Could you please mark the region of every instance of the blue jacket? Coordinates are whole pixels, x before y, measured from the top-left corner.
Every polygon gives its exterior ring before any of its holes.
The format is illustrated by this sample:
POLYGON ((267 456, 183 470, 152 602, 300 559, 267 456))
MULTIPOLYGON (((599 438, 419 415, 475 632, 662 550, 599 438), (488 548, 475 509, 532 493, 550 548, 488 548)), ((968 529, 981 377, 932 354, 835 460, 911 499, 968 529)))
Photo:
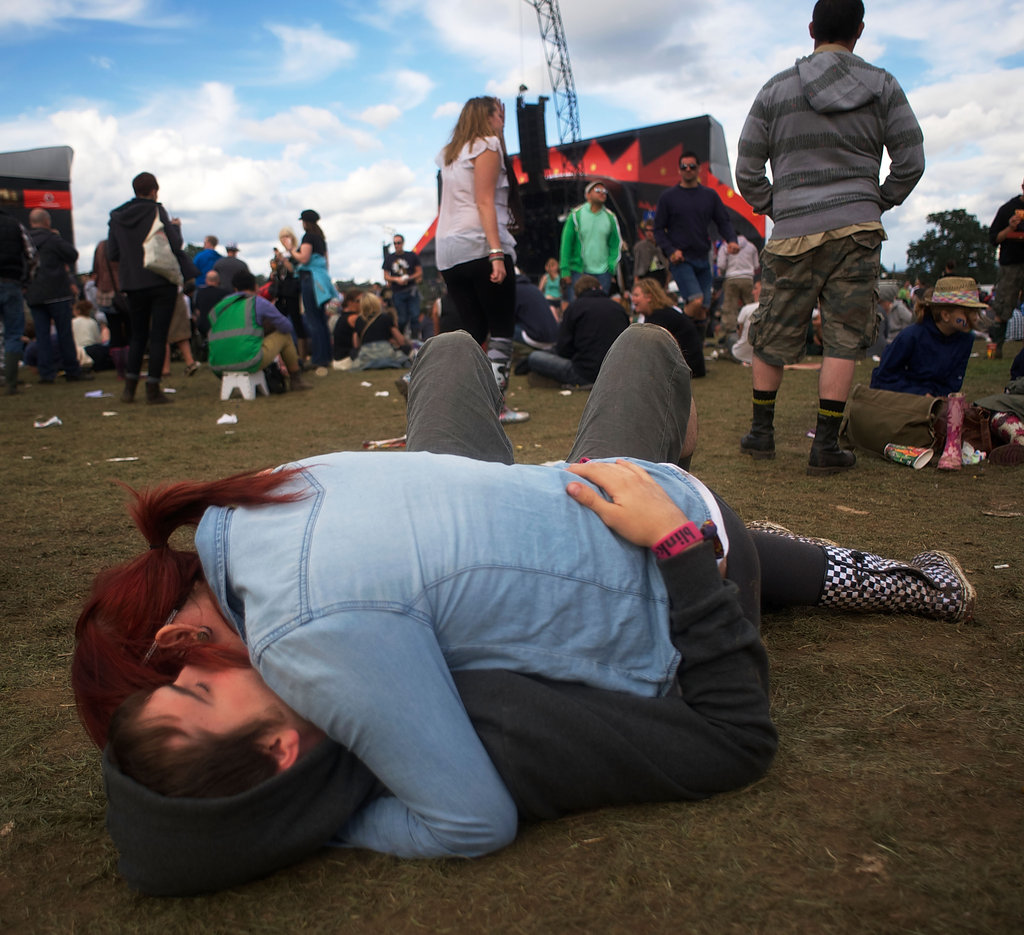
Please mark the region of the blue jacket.
MULTIPOLYGON (((309 495, 294 503, 253 508, 209 508, 195 537, 207 580, 267 683, 292 707, 361 759, 391 792, 358 812, 340 834, 340 842, 404 856, 476 856, 510 843, 517 829, 516 807, 464 710, 451 671, 500 668, 650 697, 670 690, 680 659, 668 636, 668 592, 652 552, 628 544, 564 492, 571 476, 556 467, 487 463, 446 455, 383 452, 330 454, 303 462, 309 495), (414 495, 424 485, 453 492, 425 503, 414 495)), ((703 486, 670 465, 644 465, 697 525, 713 516, 703 486)))
POLYGON ((338 294, 329 273, 326 258, 321 254, 314 253, 307 264, 296 264, 297 273, 307 272, 311 274, 317 304, 322 305, 331 299, 338 298, 338 294))
POLYGON ((926 317, 923 322, 905 328, 884 351, 880 363, 872 373, 871 388, 921 395, 944 396, 960 391, 974 342, 974 335, 957 332, 944 337, 930 317, 926 317))

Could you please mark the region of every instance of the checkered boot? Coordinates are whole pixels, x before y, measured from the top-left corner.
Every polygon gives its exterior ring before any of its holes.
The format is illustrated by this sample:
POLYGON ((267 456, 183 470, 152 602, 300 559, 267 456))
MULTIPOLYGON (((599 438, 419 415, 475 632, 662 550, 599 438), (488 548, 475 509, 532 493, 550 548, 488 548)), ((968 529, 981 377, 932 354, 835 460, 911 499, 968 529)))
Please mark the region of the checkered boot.
POLYGON ((906 563, 888 560, 875 555, 841 547, 830 540, 796 535, 787 528, 769 521, 750 521, 746 528, 817 545, 826 553, 826 571, 819 605, 869 612, 900 612, 956 622, 971 619, 977 595, 957 561, 947 553, 936 551, 923 552, 906 563))
POLYGON ((819 605, 868 612, 907 613, 957 623, 970 619, 973 613, 976 595, 959 564, 952 556, 940 551, 926 551, 903 563, 890 560, 872 554, 826 544, 826 573, 819 605))

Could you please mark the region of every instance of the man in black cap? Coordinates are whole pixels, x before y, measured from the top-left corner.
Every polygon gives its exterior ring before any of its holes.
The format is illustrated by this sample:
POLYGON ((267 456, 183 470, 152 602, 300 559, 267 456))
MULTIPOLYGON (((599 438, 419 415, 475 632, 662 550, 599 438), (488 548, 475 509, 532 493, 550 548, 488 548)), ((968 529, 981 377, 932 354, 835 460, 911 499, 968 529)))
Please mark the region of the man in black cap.
POLYGON ((250 272, 246 263, 238 257, 239 249, 237 242, 229 240, 225 245, 227 256, 217 260, 212 269, 218 273, 220 283, 224 286, 230 286, 233 282, 235 275, 240 272, 250 272))

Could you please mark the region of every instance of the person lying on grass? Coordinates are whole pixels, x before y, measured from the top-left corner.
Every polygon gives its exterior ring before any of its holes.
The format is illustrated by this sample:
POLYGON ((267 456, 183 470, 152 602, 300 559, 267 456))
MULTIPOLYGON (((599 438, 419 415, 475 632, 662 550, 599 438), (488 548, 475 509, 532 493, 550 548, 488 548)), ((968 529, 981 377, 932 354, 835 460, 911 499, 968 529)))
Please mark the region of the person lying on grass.
MULTIPOLYGON (((208 828, 219 807, 247 810, 246 832, 267 833, 252 813, 253 794, 276 796, 317 826, 297 845, 270 836, 255 863, 252 848, 217 878, 157 881, 140 870, 135 881, 148 892, 197 891, 251 879, 332 840, 408 856, 473 856, 501 847, 514 837, 518 817, 550 817, 578 807, 702 797, 750 783, 768 769, 777 741, 768 715, 766 659, 757 632, 761 592, 754 538, 771 539, 779 552, 809 550, 827 570, 826 547, 775 533, 750 535, 728 507, 673 463, 693 451, 689 375, 676 344, 662 328, 635 325, 618 340, 588 402, 567 467, 516 466, 496 414, 500 403, 486 360, 467 334, 444 335, 426 344, 414 368, 409 397, 409 453, 328 455, 277 471, 202 484, 176 485, 139 496, 134 518, 153 547, 145 556, 100 577, 79 622, 74 679, 80 713, 97 743, 104 743, 110 708, 135 688, 152 690, 128 701, 111 732, 106 765, 108 792, 138 808, 113 808, 109 823, 124 856, 148 810, 166 817, 167 795, 183 796, 182 813, 193 811, 197 795, 225 796, 199 809, 208 828), (343 760, 348 809, 314 807, 304 788, 288 781, 343 760), (411 475, 441 493, 430 506, 397 503, 389 516, 364 491, 374 484, 400 492, 411 475), (199 558, 166 545, 176 526, 198 522, 199 558), (269 717, 258 725, 234 712, 221 721, 225 696, 269 717), (255 671, 224 657, 243 640, 255 671), (359 545, 338 565, 337 530, 359 545), (183 670, 178 650, 206 637, 183 670), (578 462, 619 451, 641 459, 578 462)), ((970 610, 969 585, 931 584, 933 604, 916 609, 952 618, 970 610)), ((811 603, 823 597, 826 575, 799 561, 793 569, 811 603)), ((160 833, 174 837, 181 825, 164 821, 160 833)))

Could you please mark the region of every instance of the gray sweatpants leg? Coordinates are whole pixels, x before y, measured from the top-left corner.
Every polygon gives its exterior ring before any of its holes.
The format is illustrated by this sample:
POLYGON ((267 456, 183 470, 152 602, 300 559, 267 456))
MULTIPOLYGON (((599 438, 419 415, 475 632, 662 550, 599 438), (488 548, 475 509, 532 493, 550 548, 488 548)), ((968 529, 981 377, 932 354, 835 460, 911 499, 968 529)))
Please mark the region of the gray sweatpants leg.
POLYGON ((665 329, 650 324, 634 324, 621 334, 607 354, 585 408, 568 461, 575 462, 583 458, 626 456, 654 462, 678 463, 686 437, 692 398, 689 370, 675 340, 665 329))
POLYGON ((491 366, 479 345, 466 331, 457 331, 432 337, 421 348, 415 360, 410 377, 407 414, 407 450, 459 455, 477 460, 511 464, 515 462, 513 448, 498 418, 501 398, 491 366))
MULTIPOLYGON (((664 329, 654 325, 632 325, 616 341, 606 356, 582 417, 575 442, 567 460, 574 463, 582 458, 632 457, 655 462, 678 463, 686 440, 692 401, 690 373, 675 339, 664 329)), ((726 576, 737 584, 745 617, 757 627, 760 622, 760 571, 757 554, 746 528, 732 509, 718 497, 731 547, 726 576)))

